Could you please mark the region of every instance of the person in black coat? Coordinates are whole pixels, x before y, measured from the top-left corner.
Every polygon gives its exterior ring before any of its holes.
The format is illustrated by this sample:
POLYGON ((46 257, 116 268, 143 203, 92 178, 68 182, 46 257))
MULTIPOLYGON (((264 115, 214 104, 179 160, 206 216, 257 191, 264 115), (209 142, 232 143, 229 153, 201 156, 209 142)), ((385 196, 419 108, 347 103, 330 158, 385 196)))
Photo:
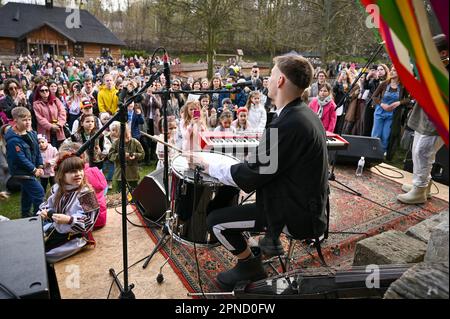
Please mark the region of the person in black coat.
POLYGON ((269 81, 268 94, 277 109, 277 116, 268 127, 260 140, 260 144, 254 154, 245 162, 230 166, 224 163, 207 163, 193 154, 188 160, 193 164, 199 165, 212 176, 218 179, 225 185, 237 187, 248 193, 256 190, 256 203, 213 210, 207 217, 208 226, 222 245, 238 258, 237 264, 233 269, 218 274, 217 281, 224 290, 232 290, 239 281, 253 281, 263 279, 266 275, 259 257, 254 256, 242 234, 245 231, 265 231, 265 235, 259 242, 260 249, 266 255, 280 254, 283 250, 279 237, 282 232, 287 232, 297 239, 317 239, 326 232, 326 205, 328 197, 328 159, 326 145, 326 134, 320 120, 301 99, 302 93, 310 84, 313 77, 312 65, 303 57, 291 54, 275 58, 275 64, 269 81))

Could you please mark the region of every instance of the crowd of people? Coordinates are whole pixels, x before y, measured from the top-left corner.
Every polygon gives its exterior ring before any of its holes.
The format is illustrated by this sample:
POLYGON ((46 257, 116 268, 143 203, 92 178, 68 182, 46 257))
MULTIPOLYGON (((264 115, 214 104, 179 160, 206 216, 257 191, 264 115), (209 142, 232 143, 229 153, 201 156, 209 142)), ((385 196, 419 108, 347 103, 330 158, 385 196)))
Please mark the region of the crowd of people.
MULTIPOLYGON (((106 224, 106 195, 116 181, 120 187, 119 142, 120 122, 113 122, 91 145, 81 159, 74 159, 73 154, 116 114, 119 104, 119 92, 126 88, 127 98, 139 91, 162 62, 159 57, 155 63, 143 58, 124 58, 117 61, 101 58, 82 61, 72 58, 57 59, 49 57, 42 59, 22 56, 8 65, 0 63, 0 192, 22 190, 21 213, 24 218, 39 213, 46 217, 51 209, 57 211, 63 207, 74 212, 65 217, 54 214, 52 220, 57 232, 64 234, 72 232, 80 234, 106 224), (95 195, 97 206, 85 199, 87 194, 95 195), (61 223, 71 227, 59 227, 61 223), (46 201, 46 193, 50 195, 46 201)), ((301 98, 318 117, 326 131, 342 134, 364 135, 380 138, 387 159, 393 157, 413 104, 394 67, 389 68, 386 64, 371 65, 367 70, 359 70, 354 63, 340 63, 332 70, 315 69, 314 81, 302 94, 301 98), (364 73, 358 82, 353 82, 360 72, 364 73), (336 79, 330 79, 330 74, 336 73, 336 79)), ((249 76, 244 76, 239 68, 232 64, 224 76, 219 71, 211 79, 171 78, 167 112, 169 142, 186 151, 200 150, 200 134, 206 131, 229 132, 236 134, 254 132, 262 133, 277 110, 268 95, 269 77, 261 77, 258 65, 254 65, 249 76), (249 81, 241 90, 229 89, 230 85, 249 81)), ((141 131, 157 136, 163 134, 162 97, 160 93, 166 86, 167 79, 162 75, 143 94, 127 107, 128 118, 125 142, 127 166, 126 177, 131 187, 136 187, 140 178, 139 165, 148 165, 153 160, 158 160, 158 168, 163 166, 164 151, 162 146, 141 133, 141 131)), ((61 251, 57 251, 54 258, 59 258, 61 251)))
MULTIPOLYGON (((54 163, 58 148, 68 140, 82 144, 92 136, 117 112, 119 100, 118 91, 127 88, 127 96, 133 95, 144 85, 163 62, 158 56, 153 63, 148 59, 133 57, 115 61, 110 58, 100 58, 81 61, 74 58, 53 59, 49 56, 43 59, 22 56, 8 65, 0 63, 0 124, 8 126, 13 123, 12 110, 20 106, 30 110, 32 117, 32 129, 39 134, 42 152, 48 163, 54 163)), ((320 118, 326 131, 337 133, 380 137, 387 159, 392 158, 395 151, 411 105, 408 94, 400 82, 394 67, 390 69, 384 64, 370 66, 369 70, 358 70, 357 64, 344 62, 322 69, 314 59, 311 65, 316 65, 313 84, 303 93, 303 99, 320 118), (353 87, 354 79, 361 71, 365 73, 353 87), (329 78, 336 73, 338 78, 329 78)), ((254 65, 249 76, 245 77, 234 61, 222 72, 218 71, 212 78, 184 79, 173 77, 171 81, 170 98, 167 105, 171 142, 183 149, 200 150, 199 133, 207 130, 232 133, 263 132, 275 110, 268 95, 268 77, 262 77, 258 66, 254 65), (252 84, 240 90, 229 91, 229 85, 250 80, 252 84), (194 94, 179 93, 179 90, 197 92, 194 94), (214 89, 215 93, 200 93, 214 89)), ((128 168, 131 184, 136 184, 139 179, 138 172, 139 162, 149 166, 151 160, 159 160, 158 167, 162 166, 162 152, 152 140, 142 135, 141 130, 153 136, 162 134, 162 97, 159 93, 166 85, 166 78, 162 74, 143 95, 128 107, 128 125, 130 132, 130 145, 131 163, 136 163, 128 168)), ((88 162, 104 173, 110 189, 119 176, 117 166, 117 147, 113 144, 118 140, 119 123, 113 123, 88 151, 88 162)), ((44 188, 54 183, 52 167, 48 167, 41 179, 44 188)), ((4 188, 11 190, 19 188, 16 179, 5 178, 4 188)), ((7 178, 11 175, 5 166, 7 178)), ((171 63, 180 63, 178 59, 171 63)))

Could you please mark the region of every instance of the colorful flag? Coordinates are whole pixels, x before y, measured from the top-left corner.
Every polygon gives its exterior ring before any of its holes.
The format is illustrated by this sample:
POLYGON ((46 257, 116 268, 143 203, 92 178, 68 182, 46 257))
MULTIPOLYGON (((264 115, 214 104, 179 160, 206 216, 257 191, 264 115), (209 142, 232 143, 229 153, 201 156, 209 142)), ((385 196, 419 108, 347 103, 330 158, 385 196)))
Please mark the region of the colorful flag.
MULTIPOLYGON (((424 0, 360 0, 365 6, 372 5, 378 6, 380 14, 380 34, 385 42, 386 48, 403 84, 424 110, 427 114, 448 147, 449 144, 449 110, 448 106, 449 90, 449 75, 442 62, 438 51, 434 43, 430 28, 424 0)), ((448 28, 449 20, 448 16, 449 2, 445 1, 430 0, 431 5, 430 10, 434 10, 442 31, 446 36, 448 42, 448 28)))

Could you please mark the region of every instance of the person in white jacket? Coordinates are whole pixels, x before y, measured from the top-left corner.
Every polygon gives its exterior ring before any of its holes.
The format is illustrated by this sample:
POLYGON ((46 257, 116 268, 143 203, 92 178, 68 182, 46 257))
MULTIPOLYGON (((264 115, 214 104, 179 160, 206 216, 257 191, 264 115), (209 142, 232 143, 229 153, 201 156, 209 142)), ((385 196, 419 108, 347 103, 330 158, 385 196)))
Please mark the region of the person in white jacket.
POLYGON ((260 92, 256 91, 252 91, 249 95, 247 100, 246 107, 249 111, 248 112, 248 121, 253 129, 258 132, 264 131, 266 125, 267 119, 267 115, 266 111, 264 107, 260 102, 260 92))

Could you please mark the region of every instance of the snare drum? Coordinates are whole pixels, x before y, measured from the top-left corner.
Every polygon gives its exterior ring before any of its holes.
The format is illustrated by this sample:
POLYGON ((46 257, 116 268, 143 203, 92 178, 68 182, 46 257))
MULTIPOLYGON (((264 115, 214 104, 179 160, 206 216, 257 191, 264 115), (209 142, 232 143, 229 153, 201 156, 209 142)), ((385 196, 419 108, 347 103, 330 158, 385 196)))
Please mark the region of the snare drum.
MULTIPOLYGON (((190 243, 194 243, 207 246, 218 244, 214 236, 210 234, 207 228, 207 217, 208 213, 215 209, 237 205, 239 189, 221 184, 220 181, 202 172, 195 189, 195 171, 189 168, 188 160, 183 155, 179 155, 173 159, 172 166, 172 209, 176 213, 177 219, 175 225, 175 238, 181 242, 190 243), (196 200, 194 205, 194 196, 196 200)), ((239 160, 230 155, 215 153, 197 152, 196 154, 203 157, 208 162, 226 162, 230 164, 238 164, 239 160)))

